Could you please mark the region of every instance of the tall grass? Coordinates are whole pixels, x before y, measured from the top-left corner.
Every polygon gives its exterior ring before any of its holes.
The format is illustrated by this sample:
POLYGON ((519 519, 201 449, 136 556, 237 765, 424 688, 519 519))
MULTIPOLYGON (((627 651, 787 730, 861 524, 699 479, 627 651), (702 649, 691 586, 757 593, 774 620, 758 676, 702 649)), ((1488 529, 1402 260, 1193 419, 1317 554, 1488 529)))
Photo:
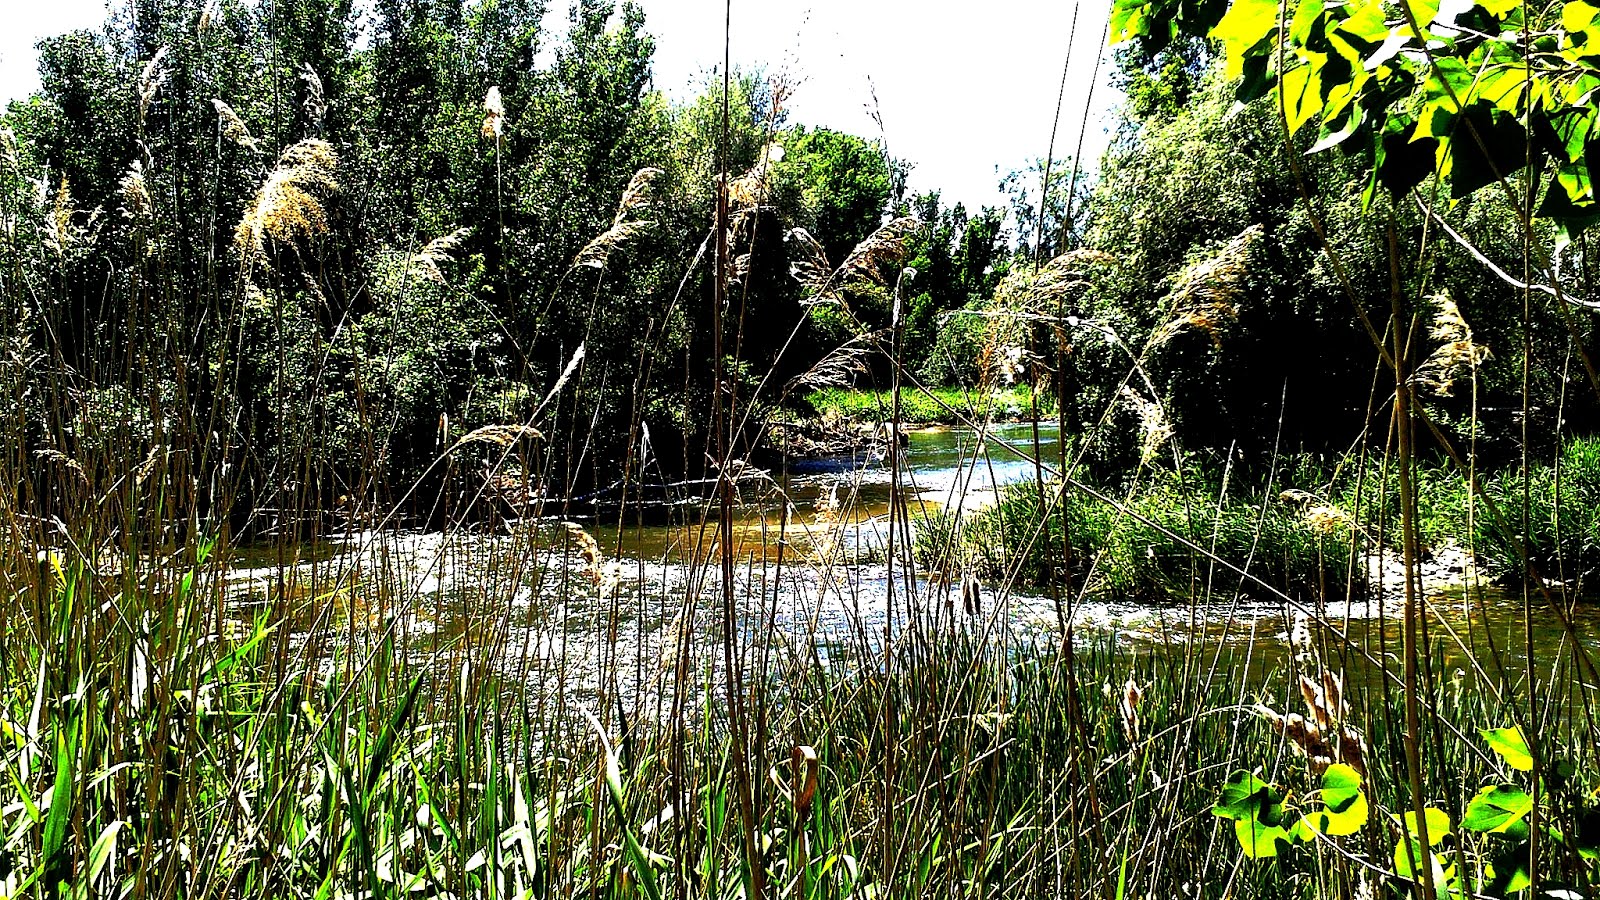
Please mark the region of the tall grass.
MULTIPOLYGON (((1348 477, 1349 498, 1330 504, 1257 485, 1205 488, 1187 471, 1137 475, 1122 494, 1075 480, 1067 463, 1030 448, 1036 476, 982 511, 944 511, 918 523, 899 483, 879 516, 809 507, 774 474, 779 503, 736 524, 731 501, 741 425, 733 374, 716 379, 718 499, 682 519, 662 560, 620 553, 631 522, 619 514, 611 547, 545 486, 589 460, 583 421, 546 436, 540 416, 584 358, 578 351, 532 415, 440 442, 427 473, 473 474, 385 486, 377 465, 335 485, 318 447, 293 445, 251 485, 231 466, 251 452, 247 410, 270 403, 288 428, 305 426, 287 373, 319 366, 281 357, 269 398, 244 395, 233 355, 249 321, 284 340, 284 286, 307 261, 290 247, 330 227, 321 196, 337 189, 330 146, 307 140, 286 150, 235 233, 245 271, 231 287, 211 277, 203 307, 225 338, 196 347, 189 320, 143 311, 136 354, 112 346, 85 353, 89 369, 68 367, 60 333, 34 320, 40 289, 68 276, 65 245, 92 241, 64 198, 53 254, 27 229, 8 232, 7 336, 0 507, 0 895, 7 897, 795 897, 1371 897, 1410 888, 1391 874, 1395 815, 1424 803, 1442 804, 1456 820, 1480 782, 1508 778, 1475 729, 1520 724, 1561 783, 1549 825, 1576 836, 1595 826, 1592 634, 1570 626, 1555 647, 1533 647, 1531 615, 1522 622, 1526 654, 1478 653, 1423 601, 1407 603, 1404 640, 1364 569, 1363 547, 1394 545, 1395 509, 1428 497, 1424 543, 1463 533, 1487 547, 1523 548, 1548 571, 1581 578, 1593 565, 1600 450, 1573 442, 1559 465, 1491 479, 1488 493, 1551 529, 1490 533, 1446 475, 1424 469, 1416 495, 1369 460, 1348 477), (1316 789, 1305 685, 1341 684, 1377 813, 1359 833, 1270 865, 1245 862, 1213 803, 1233 769, 1254 770, 1302 795, 1316 789), (1079 614, 1086 596, 1186 606, 1149 610, 1123 632, 1079 614), (1013 588, 1042 593, 1057 619, 1041 631, 1016 628, 1013 588), (883 566, 841 563, 847 529, 878 529, 883 566), (422 541, 390 527, 411 506, 445 530, 422 541), (1324 612, 1340 599, 1374 599, 1374 623, 1324 612), (236 523, 272 541, 236 547, 236 523), (517 522, 497 501, 520 486, 517 522), (800 515, 825 537, 795 538, 800 515), (1236 617, 1238 594, 1262 601, 1236 617)), ((978 392, 823 393, 814 404, 874 421, 988 423, 997 416, 993 383, 978 392)), ((1081 283, 1068 259, 1022 290, 1006 341, 1063 326, 1066 292, 1081 283)), ((1142 360, 1107 330, 1129 362, 1144 442, 1155 452, 1176 440, 1142 360)), ((1592 896, 1594 861, 1579 852, 1539 856, 1538 874, 1592 896)), ((186 281, 154 264, 130 291, 107 302, 171 301, 186 281)), ((731 308, 727 187, 715 236, 717 321, 731 308)), ((602 264, 636 224, 629 202, 581 259, 602 264)), ((448 237, 407 258, 403 274, 433 280, 448 237)), ((1047 415, 1032 390, 1000 391, 1008 415, 1047 415)), ((835 270, 877 270, 885 236, 835 270)), ((1505 632, 1480 595, 1467 624, 1505 632)), ((866 485, 834 483, 848 506, 866 485)))

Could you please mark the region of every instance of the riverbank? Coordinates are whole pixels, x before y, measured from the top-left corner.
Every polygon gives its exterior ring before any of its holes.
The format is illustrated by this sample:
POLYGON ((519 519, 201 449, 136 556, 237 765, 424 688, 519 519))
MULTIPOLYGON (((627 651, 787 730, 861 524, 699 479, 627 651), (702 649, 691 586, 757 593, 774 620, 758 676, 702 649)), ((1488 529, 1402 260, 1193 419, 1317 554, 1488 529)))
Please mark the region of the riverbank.
MULTIPOLYGON (((1284 596, 1320 604, 1390 596, 1403 590, 1397 474, 1351 456, 1324 470, 1304 460, 1285 461, 1293 483, 1274 482, 1271 491, 1209 476, 1201 467, 1181 472, 1159 467, 1128 475, 1128 482, 1062 488, 1056 481, 1000 486, 996 502, 974 505, 948 504, 930 514, 917 536, 918 562, 931 571, 972 573, 988 580, 1003 578, 1027 591, 1059 590, 1117 602, 1154 603, 1187 602, 1197 593, 1241 594, 1261 600, 1284 596)), ((1424 592, 1471 591, 1487 585, 1530 585, 1565 596, 1586 596, 1600 570, 1600 440, 1574 439, 1550 463, 1476 474, 1481 489, 1470 491, 1468 476, 1442 461, 1423 464, 1417 470, 1418 573, 1424 592)))

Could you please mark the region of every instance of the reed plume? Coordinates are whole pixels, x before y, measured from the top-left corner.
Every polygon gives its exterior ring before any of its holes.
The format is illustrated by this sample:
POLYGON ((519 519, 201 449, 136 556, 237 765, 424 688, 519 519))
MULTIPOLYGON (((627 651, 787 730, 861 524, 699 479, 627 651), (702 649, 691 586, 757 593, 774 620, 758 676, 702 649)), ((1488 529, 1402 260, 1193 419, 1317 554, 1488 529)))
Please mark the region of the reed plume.
POLYGON ((1489 348, 1475 341, 1473 333, 1452 297, 1446 292, 1441 292, 1429 298, 1435 310, 1429 333, 1430 339, 1439 342, 1437 347, 1418 368, 1413 376, 1414 383, 1436 396, 1447 397, 1453 393, 1456 380, 1464 374, 1475 373, 1477 368, 1491 356, 1489 348))
POLYGON ((213 97, 212 103, 218 115, 222 136, 228 140, 251 152, 259 152, 259 141, 253 136, 240 116, 226 102, 213 97))
POLYGON ((652 220, 641 219, 635 217, 653 206, 658 181, 664 174, 663 169, 647 167, 634 174, 621 197, 611 226, 587 244, 575 257, 573 265, 600 268, 605 266, 613 250, 635 239, 655 224, 652 220))
POLYGON ((1251 225, 1210 256, 1187 265, 1177 276, 1169 297, 1171 312, 1169 320, 1156 330, 1151 339, 1153 347, 1165 344, 1186 330, 1197 330, 1203 333, 1220 349, 1223 330, 1238 319, 1238 303, 1244 294, 1244 282, 1249 271, 1250 255, 1264 233, 1260 225, 1251 225))
POLYGON ((471 228, 464 227, 429 241, 422 249, 408 257, 406 262, 407 274, 444 286, 447 282, 440 265, 449 259, 471 233, 471 228))
POLYGON ((334 175, 338 158, 330 144, 319 139, 304 139, 285 150, 277 165, 260 189, 235 230, 235 244, 248 265, 267 262, 266 243, 268 238, 290 246, 300 239, 309 240, 326 233, 330 227, 324 199, 339 189, 334 175))

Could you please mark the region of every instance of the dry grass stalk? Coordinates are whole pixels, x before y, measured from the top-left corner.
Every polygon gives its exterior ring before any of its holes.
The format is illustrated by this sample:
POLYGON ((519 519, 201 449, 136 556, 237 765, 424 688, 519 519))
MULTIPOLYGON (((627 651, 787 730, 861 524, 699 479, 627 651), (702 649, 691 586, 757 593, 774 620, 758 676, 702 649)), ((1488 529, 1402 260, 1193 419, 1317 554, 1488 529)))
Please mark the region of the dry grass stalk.
POLYGON ((235 243, 247 263, 266 262, 266 240, 270 238, 284 244, 291 244, 301 239, 311 239, 326 233, 330 224, 322 199, 336 192, 339 187, 334 175, 338 159, 331 145, 319 139, 305 139, 287 148, 236 228, 235 243))
POLYGON ((74 476, 76 481, 84 488, 88 488, 90 483, 88 475, 81 463, 72 457, 58 450, 46 448, 38 450, 34 453, 39 459, 56 464, 66 471, 74 476))
POLYGON ((1152 345, 1161 346, 1186 330, 1197 330, 1207 335, 1216 347, 1221 348, 1221 336, 1227 326, 1238 319, 1238 300, 1244 295, 1243 282, 1249 270, 1250 254, 1263 235, 1261 225, 1251 225, 1211 256, 1188 265, 1177 276, 1170 298, 1173 310, 1172 317, 1152 335, 1152 345))
POLYGON ((219 122, 223 137, 245 149, 254 152, 259 151, 259 141, 253 137, 245 123, 229 105, 220 99, 213 98, 212 102, 219 118, 219 122))
POLYGON ((488 90, 482 105, 485 116, 481 128, 481 136, 487 139, 491 138, 497 141, 503 137, 505 125, 505 110, 499 86, 491 86, 488 90))
POLYGON ((424 246, 421 250, 407 258, 407 273, 442 286, 446 285, 446 280, 440 265, 451 257, 471 232, 470 228, 463 227, 443 236, 434 239, 424 246))
POLYGON ((634 174, 622 195, 611 225, 607 230, 588 243, 575 257, 573 265, 602 268, 606 265, 613 250, 635 239, 655 224, 652 220, 638 218, 639 214, 650 209, 654 204, 656 183, 664 174, 663 169, 647 167, 634 174))
POLYGON ((1446 397, 1453 393, 1455 381, 1464 374, 1475 374, 1477 367, 1491 357, 1489 347, 1474 342, 1473 333, 1453 299, 1444 291, 1430 298, 1434 308, 1434 316, 1429 332, 1430 338, 1440 343, 1413 375, 1414 383, 1437 396, 1446 397))
POLYGON ((604 579, 604 557, 596 540, 578 523, 568 521, 561 523, 569 538, 575 545, 584 564, 581 574, 588 579, 598 588, 604 579))

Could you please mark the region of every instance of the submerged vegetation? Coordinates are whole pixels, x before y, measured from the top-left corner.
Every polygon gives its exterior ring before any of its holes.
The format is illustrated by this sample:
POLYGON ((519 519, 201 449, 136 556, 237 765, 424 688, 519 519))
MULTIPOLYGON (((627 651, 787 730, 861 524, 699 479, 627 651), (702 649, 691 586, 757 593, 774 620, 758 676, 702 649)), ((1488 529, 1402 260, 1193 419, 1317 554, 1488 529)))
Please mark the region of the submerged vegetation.
POLYGON ((104 25, 40 43, 41 88, 0 119, 0 897, 770 897, 1600 897, 1594 581, 1600 566, 1600 398, 1588 245, 1596 8, 1571 0, 1559 16, 1504 2, 1416 15, 1407 5, 1115 2, 1120 121, 1100 161, 1048 159, 1008 178, 1012 208, 972 210, 906 189, 910 166, 878 140, 793 121, 785 73, 718 72, 686 103, 657 90, 646 10, 597 0, 548 9, 537 0, 133 0, 104 25), (912 471, 928 435, 954 435, 955 474, 912 471), (1456 127, 1492 138, 1475 155, 1456 127))

